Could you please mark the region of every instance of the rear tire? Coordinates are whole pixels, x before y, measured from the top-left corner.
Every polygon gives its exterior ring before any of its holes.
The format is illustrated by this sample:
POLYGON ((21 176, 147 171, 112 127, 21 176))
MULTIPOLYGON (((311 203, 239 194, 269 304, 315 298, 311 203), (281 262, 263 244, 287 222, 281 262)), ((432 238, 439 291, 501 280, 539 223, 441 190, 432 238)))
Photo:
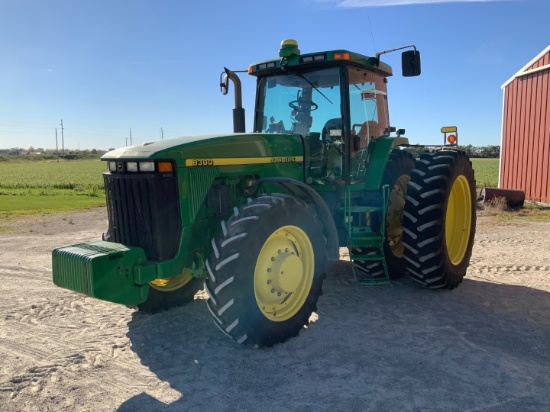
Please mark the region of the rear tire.
POLYGON ((403 223, 405 256, 407 271, 413 281, 432 289, 453 289, 461 283, 468 267, 472 251, 476 225, 476 193, 474 175, 471 163, 464 152, 445 150, 433 153, 424 153, 416 163, 416 168, 412 173, 407 192, 403 223))
POLYGON ((226 334, 239 343, 254 346, 272 346, 298 334, 304 325, 308 324, 311 313, 315 310, 318 298, 322 293, 322 285, 327 258, 327 241, 322 232, 323 226, 316 216, 315 211, 302 200, 284 194, 275 194, 268 196, 262 196, 235 210, 234 215, 222 223, 221 233, 212 242, 213 252, 207 262, 208 276, 205 282, 205 288, 210 297, 207 304, 216 325, 226 334))
MULTIPOLYGON (((402 277, 406 273, 406 269, 404 257, 404 246, 402 242, 402 232, 403 213, 405 202, 405 197, 407 190, 407 185, 410 179, 410 175, 415 166, 415 162, 414 158, 410 153, 403 150, 395 149, 391 151, 382 180, 382 185, 389 185, 390 191, 386 216, 386 225, 384 247, 384 254, 386 259, 386 263, 390 279, 397 279, 402 277)), ((376 277, 383 276, 383 265, 378 261, 358 261, 354 263, 359 272, 364 272, 371 277, 376 277)), ((362 254, 373 254, 377 252, 377 249, 369 250, 365 249, 360 252, 362 254)))

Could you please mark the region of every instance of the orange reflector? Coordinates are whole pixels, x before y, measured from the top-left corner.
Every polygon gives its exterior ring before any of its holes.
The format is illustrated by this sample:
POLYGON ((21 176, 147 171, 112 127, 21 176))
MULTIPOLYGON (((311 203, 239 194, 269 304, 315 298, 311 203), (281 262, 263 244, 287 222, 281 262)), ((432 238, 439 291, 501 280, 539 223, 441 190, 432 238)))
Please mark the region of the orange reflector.
POLYGON ((249 66, 248 70, 248 74, 251 74, 253 71, 253 66, 249 66))
POLYGON ((447 141, 451 144, 454 144, 456 141, 456 136, 452 134, 447 137, 447 141))
POLYGON ((170 162, 158 162, 158 171, 163 173, 172 172, 173 170, 172 163, 170 162))
POLYGON ((350 58, 350 54, 347 52, 337 52, 335 53, 334 54, 334 60, 349 60, 350 58))

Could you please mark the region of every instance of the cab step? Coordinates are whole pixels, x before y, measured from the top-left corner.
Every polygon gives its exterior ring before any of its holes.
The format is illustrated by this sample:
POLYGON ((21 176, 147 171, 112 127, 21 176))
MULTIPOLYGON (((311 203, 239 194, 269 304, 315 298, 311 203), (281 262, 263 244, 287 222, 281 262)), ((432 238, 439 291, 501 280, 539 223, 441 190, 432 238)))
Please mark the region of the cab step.
POLYGON ((385 226, 385 221, 389 196, 389 185, 384 185, 380 191, 381 201, 381 206, 357 205, 352 205, 351 192, 358 190, 352 186, 347 186, 344 209, 345 217, 347 224, 348 242, 348 246, 353 275, 357 283, 364 285, 386 285, 390 283, 384 252, 385 226), (370 223, 370 217, 372 213, 378 213, 381 215, 378 230, 373 230, 373 225, 356 225, 355 222, 365 222, 370 223), (358 262, 381 262, 373 266, 381 270, 371 272, 356 264, 358 262))

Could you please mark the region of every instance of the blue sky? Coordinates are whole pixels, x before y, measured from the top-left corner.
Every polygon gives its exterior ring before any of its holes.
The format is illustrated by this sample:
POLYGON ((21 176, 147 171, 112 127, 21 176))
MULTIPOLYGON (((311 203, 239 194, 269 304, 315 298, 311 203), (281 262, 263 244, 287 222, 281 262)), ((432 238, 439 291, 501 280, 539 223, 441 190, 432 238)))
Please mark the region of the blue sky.
MULTIPOLYGON (((225 65, 233 70, 246 69, 251 63, 277 57, 281 39, 296 38, 302 52, 345 49, 369 55, 379 51, 414 43, 422 54, 422 76, 414 78, 400 77, 400 55, 396 53, 383 56, 383 60, 394 67, 394 75, 388 82, 391 124, 405 130, 413 143, 438 144, 442 142, 441 126, 458 125, 460 144, 487 145, 500 143, 502 100, 501 84, 550 44, 550 2, 546 0, 447 1, 443 0, 235 0, 231 1, 55 0, 0 0, 0 148, 55 147, 55 129, 63 118, 66 149, 101 149, 124 146, 132 128, 133 144, 160 139, 162 126, 165 137, 232 132, 233 95, 223 96, 219 91, 219 75, 225 65)), ((256 79, 243 73, 243 103, 247 111, 247 130, 251 129, 256 79)))

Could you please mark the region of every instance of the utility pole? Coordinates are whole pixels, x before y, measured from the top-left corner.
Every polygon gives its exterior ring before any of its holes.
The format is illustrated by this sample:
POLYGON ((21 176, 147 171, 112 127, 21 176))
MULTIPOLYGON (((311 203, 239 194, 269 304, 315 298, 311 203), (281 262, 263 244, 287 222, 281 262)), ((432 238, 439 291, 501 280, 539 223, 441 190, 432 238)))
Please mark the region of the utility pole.
POLYGON ((133 144, 132 139, 132 130, 130 127, 130 146, 134 145, 133 144))
POLYGON ((125 145, 127 148, 128 144, 128 137, 126 137, 126 143, 125 145))
POLYGON ((56 156, 59 157, 58 146, 58 139, 57 128, 55 128, 55 132, 56 148, 56 156))
POLYGON ((160 130, 161 130, 161 139, 164 139, 164 134, 162 126, 160 130))
POLYGON ((61 127, 62 143, 62 156, 64 159, 64 132, 63 121, 61 118, 61 127))

